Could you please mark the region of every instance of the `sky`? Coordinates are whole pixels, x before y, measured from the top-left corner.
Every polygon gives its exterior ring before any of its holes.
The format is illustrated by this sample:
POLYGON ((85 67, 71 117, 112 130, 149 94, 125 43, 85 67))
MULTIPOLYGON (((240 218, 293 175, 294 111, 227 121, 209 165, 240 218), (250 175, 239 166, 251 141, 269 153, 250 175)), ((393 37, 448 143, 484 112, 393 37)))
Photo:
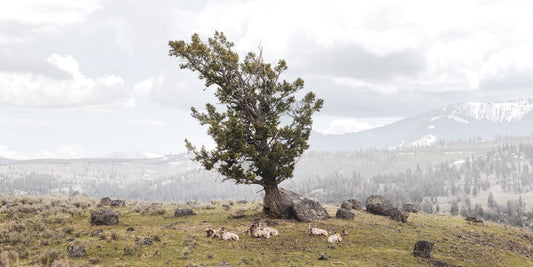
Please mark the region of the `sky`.
POLYGON ((447 105, 469 101, 491 102, 531 98, 533 78, 533 1, 352 1, 255 1, 198 0, 194 1, 80 0, 19 0, 3 2, 0 11, 0 156, 14 159, 98 157, 113 152, 136 151, 159 154, 185 152, 184 139, 188 138, 196 145, 211 143, 206 131, 190 115, 190 106, 201 107, 208 102, 215 102, 212 88, 205 88, 196 73, 178 69, 179 59, 168 56, 168 40, 188 40, 196 32, 205 40, 217 31, 223 32, 241 55, 262 48, 266 62, 286 59, 289 68, 282 78, 290 81, 300 77, 305 80, 305 90, 312 91, 325 100, 324 108, 315 115, 313 129, 325 134, 340 134, 372 128, 447 105))

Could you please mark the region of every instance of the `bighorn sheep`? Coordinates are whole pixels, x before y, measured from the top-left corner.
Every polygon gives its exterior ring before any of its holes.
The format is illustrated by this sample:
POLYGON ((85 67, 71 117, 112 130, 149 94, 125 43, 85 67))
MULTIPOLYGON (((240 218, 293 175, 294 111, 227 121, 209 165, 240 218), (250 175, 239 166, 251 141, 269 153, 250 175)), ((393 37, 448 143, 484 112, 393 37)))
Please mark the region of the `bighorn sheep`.
POLYGON ((253 224, 251 224, 248 228, 247 232, 248 231, 250 231, 252 237, 257 238, 270 238, 270 234, 269 232, 264 230, 265 229, 259 229, 257 225, 253 224))
POLYGON ((340 234, 335 234, 328 237, 328 243, 341 243, 343 241, 343 237, 349 234, 343 229, 342 230, 340 234))
POLYGON ((237 234, 231 233, 226 231, 225 227, 221 227, 220 230, 217 231, 217 233, 222 240, 237 241, 239 240, 239 236, 237 234))
POLYGON ((278 235, 278 231, 276 229, 268 227, 263 227, 261 223, 259 225, 260 230, 268 232, 270 236, 276 236, 278 235))
POLYGON ((204 228, 204 232, 206 232, 208 238, 213 237, 221 237, 218 234, 218 232, 219 230, 216 231, 210 228, 206 228, 205 230, 204 228))
POLYGON ((319 228, 313 227, 315 226, 311 223, 309 223, 309 227, 308 227, 310 231, 310 235, 313 236, 328 236, 328 232, 325 230, 319 228))

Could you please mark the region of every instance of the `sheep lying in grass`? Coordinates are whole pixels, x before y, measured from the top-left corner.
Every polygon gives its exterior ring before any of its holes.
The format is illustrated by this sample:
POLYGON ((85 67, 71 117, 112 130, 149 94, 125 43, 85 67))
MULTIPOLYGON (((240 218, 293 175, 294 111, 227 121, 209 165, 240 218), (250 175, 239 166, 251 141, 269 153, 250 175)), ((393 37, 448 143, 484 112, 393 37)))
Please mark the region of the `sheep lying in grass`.
POLYGON ((236 241, 240 240, 239 239, 239 237, 237 234, 231 233, 226 231, 225 227, 221 227, 220 230, 217 231, 218 236, 223 240, 236 241))
POLYGON ((319 228, 313 227, 315 226, 311 223, 309 223, 309 228, 311 237, 312 236, 328 236, 328 232, 325 230, 319 228))
POLYGON ((206 232, 208 238, 213 237, 221 237, 218 235, 218 231, 221 231, 219 230, 216 231, 210 228, 206 228, 205 230, 204 228, 204 232, 206 232))
POLYGON ((278 231, 276 229, 268 227, 263 227, 260 223, 259 226, 260 230, 265 231, 270 235, 268 236, 276 236, 278 235, 278 231))
MULTIPOLYGON (((251 224, 248 228, 247 232, 250 231, 251 236, 255 238, 270 238, 270 232, 263 230, 265 229, 260 229, 257 225, 253 224, 251 224)), ((277 230, 276 233, 277 235, 277 230)))
POLYGON ((328 237, 328 243, 333 243, 331 244, 337 243, 341 243, 343 241, 343 237, 349 234, 343 229, 342 230, 340 234, 335 234, 328 237))

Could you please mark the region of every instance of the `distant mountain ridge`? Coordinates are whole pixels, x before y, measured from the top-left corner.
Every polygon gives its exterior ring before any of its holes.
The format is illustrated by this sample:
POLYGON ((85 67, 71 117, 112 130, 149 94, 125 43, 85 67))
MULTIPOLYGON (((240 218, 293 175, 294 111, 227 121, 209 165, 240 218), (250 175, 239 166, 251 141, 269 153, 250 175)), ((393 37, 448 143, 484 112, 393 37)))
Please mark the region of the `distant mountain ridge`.
POLYGON ((325 135, 314 131, 310 140, 311 150, 353 150, 371 148, 412 147, 428 146, 440 140, 447 140, 470 139, 479 137, 485 139, 492 139, 498 136, 525 136, 533 133, 533 99, 525 100, 486 103, 476 102, 469 102, 450 105, 415 116, 404 119, 388 125, 355 133, 340 135, 325 135))

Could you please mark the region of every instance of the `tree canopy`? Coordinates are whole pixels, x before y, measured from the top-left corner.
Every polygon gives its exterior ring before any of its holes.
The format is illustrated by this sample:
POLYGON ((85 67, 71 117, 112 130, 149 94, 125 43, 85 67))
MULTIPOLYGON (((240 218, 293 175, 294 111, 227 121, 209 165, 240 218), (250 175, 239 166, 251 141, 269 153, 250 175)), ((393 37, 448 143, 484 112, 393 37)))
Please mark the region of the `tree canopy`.
POLYGON ((192 116, 198 120, 201 125, 208 125, 208 133, 213 139, 216 145, 215 149, 207 150, 203 145, 199 150, 186 139, 186 148, 194 154, 194 159, 202 164, 208 170, 215 169, 225 176, 225 180, 230 179, 239 184, 258 184, 264 186, 275 186, 285 180, 292 177, 296 161, 309 146, 308 141, 311 133, 313 113, 320 110, 324 101, 317 98, 313 92, 307 92, 300 101, 296 99, 295 94, 304 88, 304 81, 299 78, 292 82, 280 80, 281 74, 288 69, 285 60, 280 60, 274 65, 264 62, 261 47, 257 53, 248 52, 241 63, 239 56, 233 49, 235 43, 229 42, 223 33, 217 32, 205 42, 195 33, 190 42, 180 41, 169 41, 169 55, 181 59, 180 68, 199 73, 199 79, 205 80, 205 87, 216 86, 215 96, 220 103, 214 104, 210 103, 206 104, 204 113, 192 107, 192 116))

